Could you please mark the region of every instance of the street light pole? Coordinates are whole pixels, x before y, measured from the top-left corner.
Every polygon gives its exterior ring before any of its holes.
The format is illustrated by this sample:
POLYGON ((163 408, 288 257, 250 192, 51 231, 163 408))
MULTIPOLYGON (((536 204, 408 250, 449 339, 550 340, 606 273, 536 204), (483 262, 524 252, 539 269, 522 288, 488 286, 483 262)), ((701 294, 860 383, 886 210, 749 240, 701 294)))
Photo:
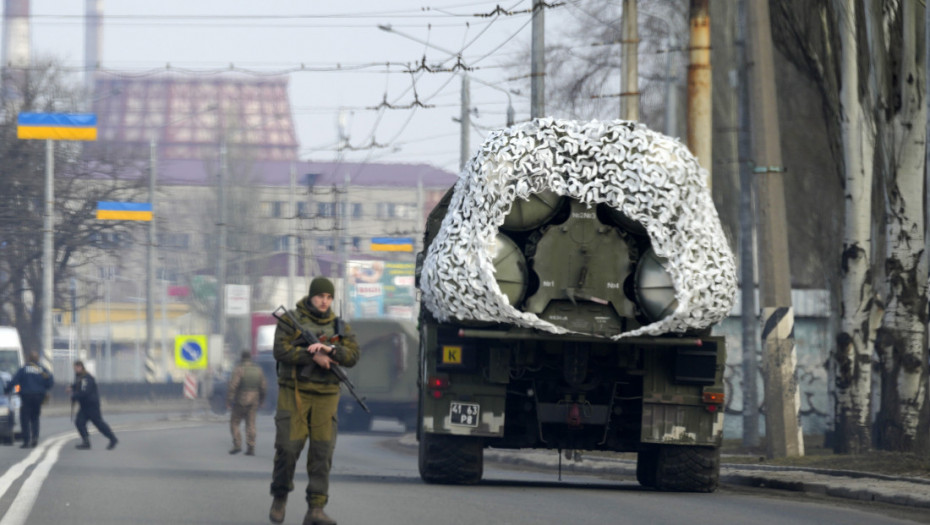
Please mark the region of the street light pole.
POLYGON ((218 187, 218 241, 216 307, 216 332, 219 338, 221 347, 224 347, 226 326, 225 311, 225 290, 227 275, 226 259, 227 241, 227 225, 226 194, 228 174, 227 169, 227 143, 224 136, 220 146, 220 165, 218 187))
POLYGON ((53 345, 52 314, 54 291, 53 269, 55 264, 54 257, 54 141, 47 138, 46 143, 45 203, 44 213, 43 266, 42 333, 41 341, 42 365, 52 370, 53 345))
POLYGON ((532 25, 531 58, 531 119, 543 117, 545 113, 545 65, 544 42, 544 13, 545 5, 542 0, 534 0, 533 4, 532 25))
POLYGON ((152 218, 149 223, 146 256, 146 336, 145 379, 147 383, 154 383, 158 381, 158 376, 155 362, 154 347, 154 283, 155 263, 156 217, 155 189, 157 173, 157 142, 153 136, 150 141, 149 201, 152 208, 152 218))

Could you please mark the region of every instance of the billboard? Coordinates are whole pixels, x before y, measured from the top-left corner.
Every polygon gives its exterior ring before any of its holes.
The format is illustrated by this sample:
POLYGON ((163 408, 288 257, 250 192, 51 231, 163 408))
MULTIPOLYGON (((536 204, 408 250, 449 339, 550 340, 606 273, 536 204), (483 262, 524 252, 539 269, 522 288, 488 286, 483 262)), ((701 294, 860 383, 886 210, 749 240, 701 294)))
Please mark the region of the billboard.
POLYGON ((414 319, 416 297, 414 282, 415 263, 411 262, 400 262, 377 260, 349 260, 347 267, 347 276, 349 288, 351 318, 397 318, 414 319))

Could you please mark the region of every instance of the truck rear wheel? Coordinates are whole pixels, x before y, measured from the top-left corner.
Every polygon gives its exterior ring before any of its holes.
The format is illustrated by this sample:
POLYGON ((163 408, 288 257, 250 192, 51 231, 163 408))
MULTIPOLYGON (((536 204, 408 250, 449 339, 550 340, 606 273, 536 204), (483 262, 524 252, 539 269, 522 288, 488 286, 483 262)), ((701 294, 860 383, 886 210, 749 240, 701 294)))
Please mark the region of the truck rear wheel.
POLYGON ((710 447, 667 445, 661 445, 639 453, 637 465, 637 479, 641 485, 665 491, 694 492, 714 492, 718 486, 720 462, 719 447, 710 447))
POLYGON ((637 455, 637 461, 636 476, 637 480, 641 486, 649 488, 656 488, 656 480, 658 457, 658 448, 649 448, 640 451, 637 455))
POLYGON ((428 483, 445 484, 474 484, 479 482, 483 473, 483 444, 480 438, 465 436, 456 436, 421 432, 419 442, 419 471, 422 480, 428 483))

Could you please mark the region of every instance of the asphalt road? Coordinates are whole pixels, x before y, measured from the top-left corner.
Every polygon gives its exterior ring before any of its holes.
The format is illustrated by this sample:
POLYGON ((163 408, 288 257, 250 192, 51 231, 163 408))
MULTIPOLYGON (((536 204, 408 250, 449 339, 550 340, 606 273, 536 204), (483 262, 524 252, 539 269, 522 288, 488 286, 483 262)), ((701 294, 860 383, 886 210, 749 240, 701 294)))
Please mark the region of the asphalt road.
MULTIPOLYGON (((154 414, 104 416, 116 429, 121 444, 113 451, 104 450, 105 440, 97 435, 91 452, 73 449, 78 440, 66 417, 47 417, 43 419, 42 445, 33 451, 0 446, 0 525, 88 524, 111 525, 164 524, 259 524, 268 522, 270 472, 273 453, 272 417, 260 417, 257 456, 229 455, 230 441, 227 425, 223 421, 159 416, 154 414)), ((886 524, 909 523, 907 514, 830 499, 816 500, 767 491, 723 488, 714 494, 685 494, 663 493, 642 489, 632 479, 610 479, 573 475, 558 480, 556 472, 541 472, 487 464, 483 483, 470 487, 426 485, 418 479, 415 450, 395 445, 403 428, 393 422, 376 421, 376 433, 340 435, 331 483, 331 501, 327 511, 343 525, 468 524, 536 525, 561 523, 584 524, 778 524, 886 524)), ((303 497, 307 474, 299 468, 285 523, 300 524, 306 509, 303 497)))

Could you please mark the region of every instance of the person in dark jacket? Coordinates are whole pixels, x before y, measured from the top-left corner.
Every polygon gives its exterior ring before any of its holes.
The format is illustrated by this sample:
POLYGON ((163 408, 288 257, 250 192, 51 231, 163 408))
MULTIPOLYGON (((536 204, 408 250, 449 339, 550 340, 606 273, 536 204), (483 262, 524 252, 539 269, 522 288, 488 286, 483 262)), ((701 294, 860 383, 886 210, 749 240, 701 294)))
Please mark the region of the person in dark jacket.
POLYGON ((79 410, 75 420, 75 425, 82 439, 82 443, 78 444, 75 448, 85 450, 91 448, 87 426, 88 421, 92 422, 99 432, 110 440, 107 449, 112 450, 119 442, 108 424, 103 420, 100 409, 100 402, 96 382, 94 378, 86 369, 81 360, 74 362, 75 381, 70 388, 72 402, 79 402, 79 410))
POLYGON ((39 353, 30 351, 27 363, 19 369, 5 388, 5 392, 8 396, 18 385, 21 402, 21 422, 23 442, 22 448, 31 448, 37 446, 39 435, 39 420, 42 406, 48 392, 52 387, 54 382, 52 373, 39 363, 39 353))

